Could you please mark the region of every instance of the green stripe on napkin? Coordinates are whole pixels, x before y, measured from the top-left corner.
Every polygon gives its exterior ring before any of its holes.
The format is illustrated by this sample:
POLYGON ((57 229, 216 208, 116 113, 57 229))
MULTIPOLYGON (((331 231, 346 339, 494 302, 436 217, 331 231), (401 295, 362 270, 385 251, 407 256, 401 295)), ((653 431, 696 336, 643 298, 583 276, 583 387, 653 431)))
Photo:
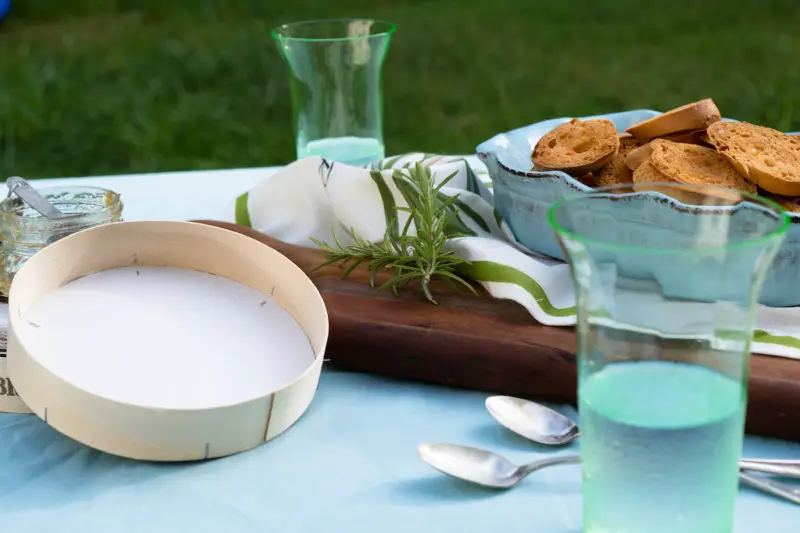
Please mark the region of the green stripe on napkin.
POLYGON ((533 297, 544 312, 555 317, 563 317, 574 316, 576 312, 575 306, 560 309, 553 306, 541 285, 532 278, 520 271, 509 266, 487 261, 478 261, 462 268, 464 274, 474 280, 484 282, 501 282, 515 284, 526 291, 533 297))
POLYGON ((248 209, 248 192, 238 197, 235 204, 235 223, 248 227, 252 227, 252 225, 248 209))
POLYGON ((774 344, 790 348, 800 349, 800 339, 789 336, 781 336, 773 335, 763 330, 755 330, 753 334, 753 342, 774 344))
POLYGON ((487 233, 490 233, 491 231, 488 225, 484 219, 474 210, 460 199, 456 198, 453 203, 462 212, 466 215, 478 225, 481 229, 487 233))
POLYGON ((370 171, 370 176, 375 183, 379 191, 384 209, 385 218, 387 226, 393 224, 393 230, 395 235, 399 234, 399 221, 396 215, 396 206, 394 198, 380 171, 370 171))
POLYGON ((467 190, 475 194, 480 194, 480 189, 478 185, 478 180, 475 173, 469 164, 467 160, 462 159, 466 171, 467 179, 467 190))

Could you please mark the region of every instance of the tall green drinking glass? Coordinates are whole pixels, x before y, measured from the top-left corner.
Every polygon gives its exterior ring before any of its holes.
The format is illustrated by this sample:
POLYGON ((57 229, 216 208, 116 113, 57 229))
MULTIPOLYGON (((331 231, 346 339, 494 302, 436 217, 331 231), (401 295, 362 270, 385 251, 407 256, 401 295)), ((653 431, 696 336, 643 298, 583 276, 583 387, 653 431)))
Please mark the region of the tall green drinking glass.
POLYGON ((364 165, 385 157, 382 126, 382 93, 381 76, 382 66, 395 26, 386 22, 363 19, 333 19, 291 23, 272 29, 272 35, 289 69, 297 159, 317 155, 351 165, 364 165))
POLYGON ((549 210, 549 219, 570 264, 576 295, 579 357, 578 386, 581 438, 584 533, 731 533, 745 418, 749 353, 756 302, 767 270, 789 225, 788 216, 772 201, 722 188, 659 183, 606 188, 559 201, 549 210))

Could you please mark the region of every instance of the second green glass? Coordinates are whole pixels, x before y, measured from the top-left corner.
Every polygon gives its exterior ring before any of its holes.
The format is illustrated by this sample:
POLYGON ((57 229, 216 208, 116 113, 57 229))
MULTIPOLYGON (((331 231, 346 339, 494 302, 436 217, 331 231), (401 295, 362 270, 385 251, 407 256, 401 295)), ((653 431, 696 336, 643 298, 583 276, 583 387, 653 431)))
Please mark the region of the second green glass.
POLYGON ((738 462, 742 449, 747 389, 747 374, 755 305, 768 267, 788 227, 788 216, 776 205, 760 198, 721 188, 668 184, 636 184, 636 191, 625 186, 599 190, 557 202, 548 215, 570 264, 576 293, 579 379, 578 390, 581 432, 584 526, 585 533, 731 533, 738 482, 738 462))
POLYGON ((317 155, 350 165, 365 165, 383 158, 385 154, 382 126, 382 93, 381 76, 382 66, 395 26, 389 23, 365 19, 336 19, 299 22, 281 26, 272 30, 272 35, 289 69, 291 80, 291 89, 297 158, 317 155))

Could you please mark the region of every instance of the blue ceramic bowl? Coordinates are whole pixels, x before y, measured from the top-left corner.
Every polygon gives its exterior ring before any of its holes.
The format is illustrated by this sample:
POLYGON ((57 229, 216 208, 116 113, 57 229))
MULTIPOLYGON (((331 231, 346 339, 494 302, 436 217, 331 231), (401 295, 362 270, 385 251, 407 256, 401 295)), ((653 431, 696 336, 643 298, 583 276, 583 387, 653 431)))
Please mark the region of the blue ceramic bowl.
MULTIPOLYGON (((539 172, 530 170, 532 165, 530 155, 533 148, 539 139, 550 130, 572 118, 568 117, 548 120, 497 135, 479 145, 475 153, 486 165, 492 180, 495 206, 521 244, 535 252, 559 259, 564 261, 563 253, 547 220, 547 213, 551 205, 558 199, 593 190, 565 173, 558 171, 539 172)), ((782 307, 800 305, 800 214, 790 214, 792 224, 768 273, 759 301, 766 305, 782 307)), ((661 114, 652 110, 635 110, 624 112, 586 117, 581 119, 606 118, 615 123, 618 131, 623 132, 628 126, 661 114)), ((672 212, 683 211, 678 204, 653 202, 653 210, 662 211, 667 206, 672 212)), ((662 218, 664 213, 653 212, 655 218, 662 218)))

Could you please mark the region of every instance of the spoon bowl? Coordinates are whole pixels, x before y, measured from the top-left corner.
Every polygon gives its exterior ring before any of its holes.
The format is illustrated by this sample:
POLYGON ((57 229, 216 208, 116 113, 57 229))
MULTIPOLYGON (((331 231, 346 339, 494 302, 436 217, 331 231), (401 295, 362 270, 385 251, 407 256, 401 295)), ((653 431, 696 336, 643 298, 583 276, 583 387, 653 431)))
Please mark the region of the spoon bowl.
POLYGON ((486 399, 485 404, 488 411, 496 421, 511 431, 537 443, 556 446, 568 444, 578 438, 579 434, 578 426, 569 418, 556 411, 534 402, 508 396, 493 396, 486 399))

